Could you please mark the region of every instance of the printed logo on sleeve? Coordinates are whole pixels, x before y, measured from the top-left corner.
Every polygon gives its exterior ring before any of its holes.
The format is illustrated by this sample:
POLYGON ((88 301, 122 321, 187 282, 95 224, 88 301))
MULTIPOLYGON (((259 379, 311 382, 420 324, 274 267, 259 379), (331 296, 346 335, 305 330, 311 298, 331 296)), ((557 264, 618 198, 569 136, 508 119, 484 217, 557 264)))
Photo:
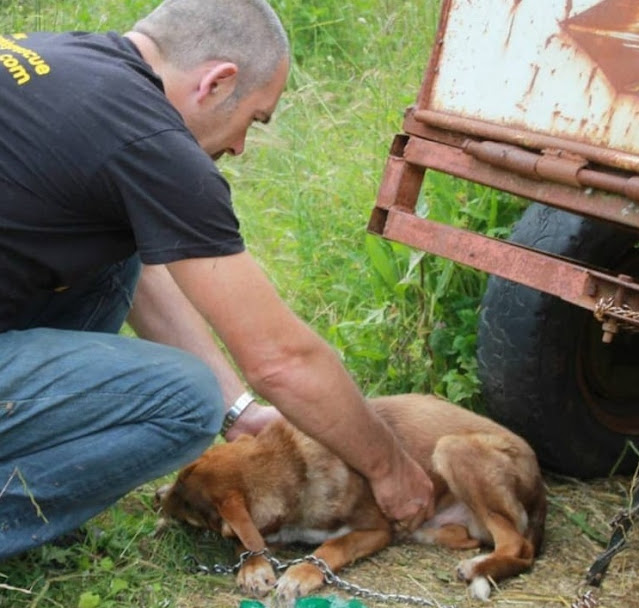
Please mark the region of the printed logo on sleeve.
POLYGON ((0 36, 0 66, 4 67, 12 76, 17 85, 22 86, 31 80, 32 76, 41 77, 50 73, 51 68, 41 56, 36 52, 15 42, 17 40, 23 40, 27 38, 27 34, 17 33, 8 37, 4 36, 0 36))

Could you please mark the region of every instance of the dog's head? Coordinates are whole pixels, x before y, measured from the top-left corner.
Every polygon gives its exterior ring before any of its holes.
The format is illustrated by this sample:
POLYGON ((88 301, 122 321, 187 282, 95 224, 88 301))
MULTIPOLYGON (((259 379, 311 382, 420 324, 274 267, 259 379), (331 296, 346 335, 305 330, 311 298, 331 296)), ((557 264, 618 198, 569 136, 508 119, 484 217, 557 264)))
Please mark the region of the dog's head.
POLYGON ((242 441, 237 440, 231 443, 214 446, 197 460, 180 471, 176 480, 172 485, 164 486, 156 492, 163 513, 167 516, 187 523, 193 526, 217 531, 227 538, 237 537, 247 550, 258 552, 263 549, 265 545, 263 538, 252 520, 246 498, 247 494, 243 485, 243 477, 236 464, 242 461, 237 451, 242 449, 242 441))

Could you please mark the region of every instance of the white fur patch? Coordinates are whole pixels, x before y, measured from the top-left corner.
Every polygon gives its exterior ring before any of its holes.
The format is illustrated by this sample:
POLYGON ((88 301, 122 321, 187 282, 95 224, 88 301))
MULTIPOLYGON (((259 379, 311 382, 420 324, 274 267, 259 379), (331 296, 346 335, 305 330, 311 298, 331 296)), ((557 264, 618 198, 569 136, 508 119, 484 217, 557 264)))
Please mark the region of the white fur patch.
POLYGON ((469 587, 471 596, 482 601, 486 601, 490 598, 491 589, 489 581, 483 576, 478 576, 472 580, 469 587))
POLYGON ((488 530, 483 527, 471 509, 465 503, 458 501, 437 512, 431 519, 426 521, 413 535, 413 539, 422 543, 433 543, 433 534, 427 531, 431 529, 437 529, 450 524, 455 524, 467 527, 469 536, 479 540, 484 543, 490 543, 492 538, 488 530))
POLYGON ((467 527, 472 521, 474 517, 469 507, 464 502, 456 502, 442 510, 437 512, 431 519, 426 521, 423 525, 424 528, 439 528, 446 525, 453 524, 462 525, 467 527))

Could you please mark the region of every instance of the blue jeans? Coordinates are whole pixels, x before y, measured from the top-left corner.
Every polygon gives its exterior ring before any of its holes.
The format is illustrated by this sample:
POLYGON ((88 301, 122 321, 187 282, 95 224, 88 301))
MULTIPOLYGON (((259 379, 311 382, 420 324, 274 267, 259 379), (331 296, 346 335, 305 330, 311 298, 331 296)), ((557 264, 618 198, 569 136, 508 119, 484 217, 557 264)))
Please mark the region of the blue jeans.
POLYGON ((180 350, 139 339, 116 335, 129 311, 140 268, 136 257, 108 268, 96 278, 60 293, 42 295, 25 310, 18 329, 0 333, 0 516, 0 560, 37 546, 78 527, 140 484, 169 473, 191 461, 204 451, 220 428, 224 410, 222 398, 215 376, 202 361, 180 350))

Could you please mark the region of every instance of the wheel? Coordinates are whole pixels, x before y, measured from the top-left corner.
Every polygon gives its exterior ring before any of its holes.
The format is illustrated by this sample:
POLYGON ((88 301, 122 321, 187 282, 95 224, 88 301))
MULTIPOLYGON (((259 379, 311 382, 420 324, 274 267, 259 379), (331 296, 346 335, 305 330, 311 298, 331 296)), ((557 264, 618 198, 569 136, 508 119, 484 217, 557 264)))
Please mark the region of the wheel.
MULTIPOLYGON (((638 463, 636 453, 627 447, 627 441, 635 439, 639 449, 639 334, 621 331, 610 344, 603 343, 601 326, 589 311, 523 285, 491 276, 482 303, 478 334, 478 364, 484 402, 488 415, 526 438, 534 448, 543 467, 560 473, 583 478, 607 475, 617 463, 616 472, 632 472, 638 463)), ((637 235, 617 227, 534 203, 530 205, 513 230, 512 241, 605 269, 610 273, 639 277, 639 250, 635 249, 637 235)))

